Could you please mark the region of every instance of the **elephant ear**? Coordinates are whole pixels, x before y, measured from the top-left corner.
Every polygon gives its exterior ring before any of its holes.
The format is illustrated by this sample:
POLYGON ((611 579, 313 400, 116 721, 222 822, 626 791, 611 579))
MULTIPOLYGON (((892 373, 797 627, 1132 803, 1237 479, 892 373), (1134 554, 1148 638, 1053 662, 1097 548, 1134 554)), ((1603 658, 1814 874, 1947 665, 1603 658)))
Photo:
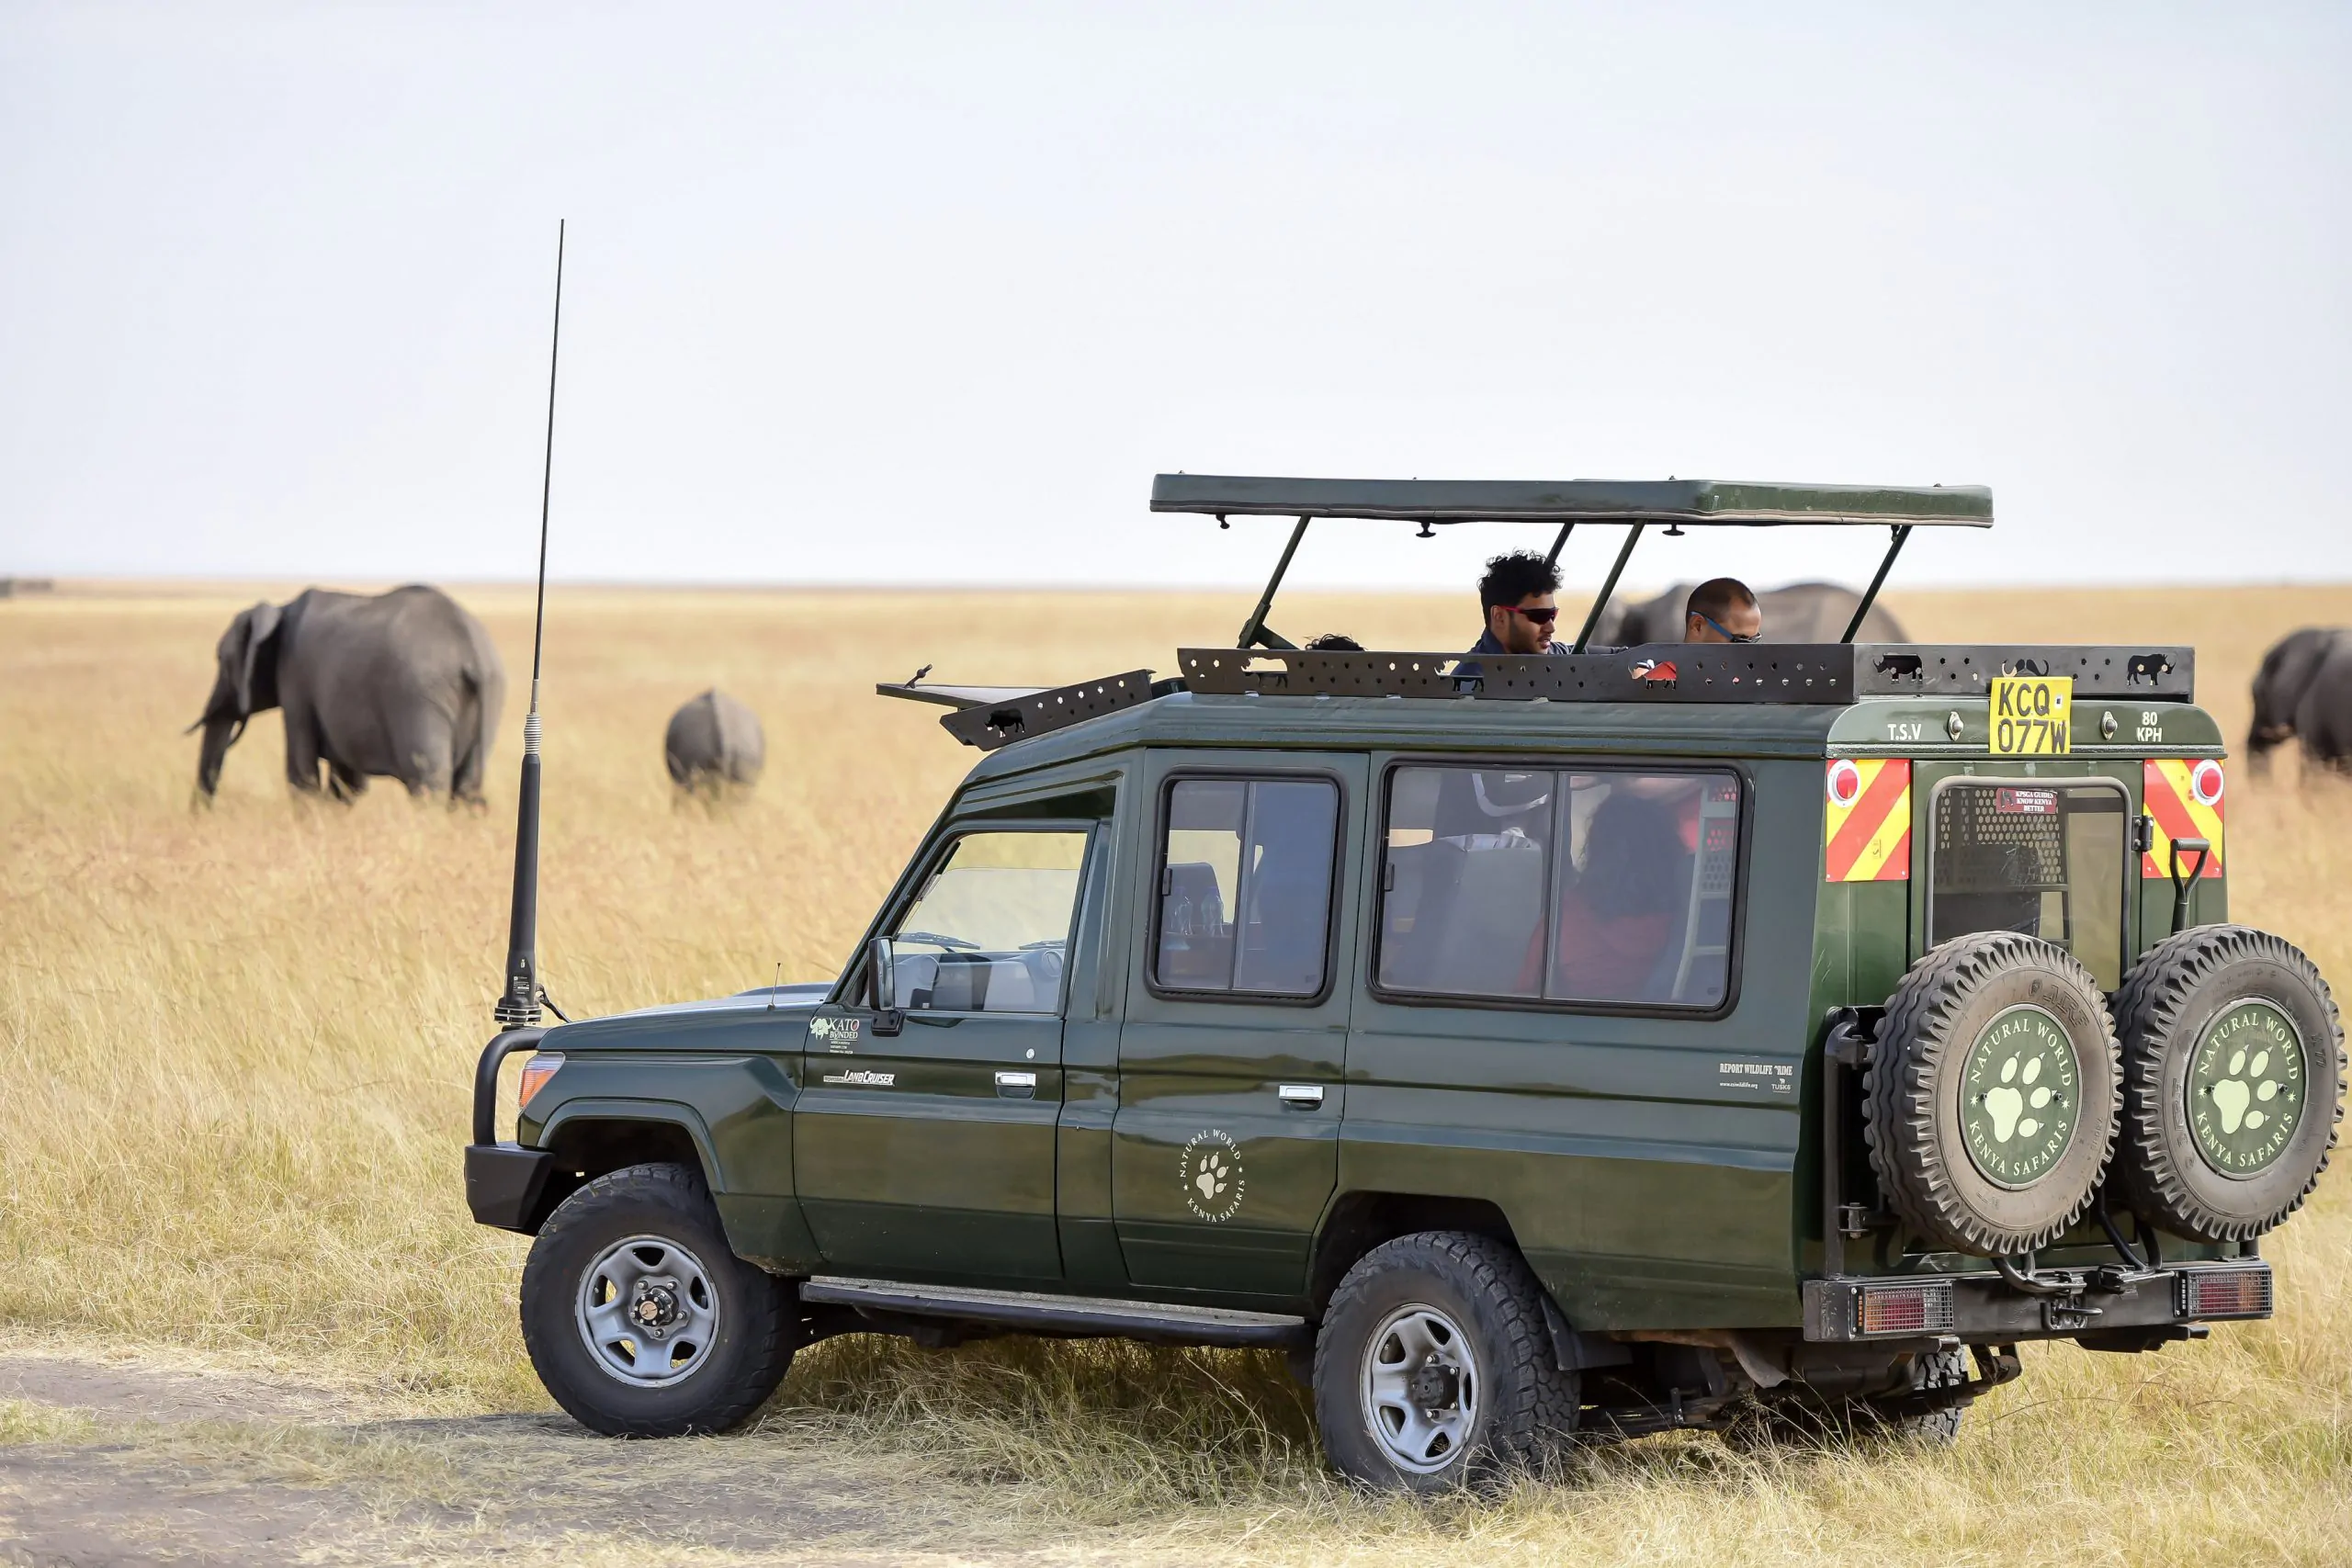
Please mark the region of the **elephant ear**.
POLYGON ((279 606, 263 602, 242 613, 238 618, 243 634, 236 682, 236 716, 241 720, 250 716, 254 710, 255 675, 266 646, 277 631, 282 615, 279 606))

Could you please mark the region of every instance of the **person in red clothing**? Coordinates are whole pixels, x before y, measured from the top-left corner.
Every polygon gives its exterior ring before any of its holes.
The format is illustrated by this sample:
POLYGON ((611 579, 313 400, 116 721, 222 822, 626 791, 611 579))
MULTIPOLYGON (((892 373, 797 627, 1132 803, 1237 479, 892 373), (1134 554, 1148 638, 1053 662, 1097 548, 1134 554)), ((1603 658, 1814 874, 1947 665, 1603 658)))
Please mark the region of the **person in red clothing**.
POLYGON ((1695 839, 1699 789, 1697 780, 1653 776, 1614 780, 1580 836, 1587 847, 1582 868, 1570 870, 1551 923, 1555 967, 1548 977, 1542 976, 1541 936, 1530 951, 1522 985, 1562 999, 1651 1001, 1657 974, 1687 898, 1691 854, 1685 838, 1695 839))

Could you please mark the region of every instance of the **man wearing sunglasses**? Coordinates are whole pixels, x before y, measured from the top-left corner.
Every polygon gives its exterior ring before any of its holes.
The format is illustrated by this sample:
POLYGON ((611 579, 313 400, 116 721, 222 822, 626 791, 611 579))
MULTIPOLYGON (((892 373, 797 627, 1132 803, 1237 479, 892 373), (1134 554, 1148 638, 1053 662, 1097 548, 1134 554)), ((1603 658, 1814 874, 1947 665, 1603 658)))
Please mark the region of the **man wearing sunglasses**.
MULTIPOLYGON (((1555 596, 1561 581, 1556 567, 1539 554, 1522 551, 1499 555, 1489 559, 1478 587, 1487 625, 1470 654, 1546 655, 1566 653, 1567 649, 1553 640, 1558 613, 1555 596)), ((1456 673, 1476 674, 1475 666, 1456 673)))
POLYGON ((1755 593, 1736 578, 1723 577, 1705 581, 1693 590, 1686 604, 1684 643, 1749 643, 1760 640, 1762 626, 1761 610, 1755 593))

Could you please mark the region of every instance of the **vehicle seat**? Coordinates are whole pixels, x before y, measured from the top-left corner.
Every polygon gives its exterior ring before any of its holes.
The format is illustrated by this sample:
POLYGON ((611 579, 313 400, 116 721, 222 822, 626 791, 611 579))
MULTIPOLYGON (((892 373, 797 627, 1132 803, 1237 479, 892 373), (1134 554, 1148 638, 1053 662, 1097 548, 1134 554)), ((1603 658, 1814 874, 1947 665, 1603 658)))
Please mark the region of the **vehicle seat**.
POLYGON ((1544 892, 1544 853, 1535 841, 1516 837, 1479 836, 1465 843, 1447 842, 1447 855, 1431 857, 1430 892, 1451 880, 1451 898, 1423 900, 1444 906, 1433 930, 1426 915, 1417 919, 1414 936, 1425 957, 1411 983, 1428 989, 1495 995, 1526 995, 1533 988, 1525 983, 1526 956, 1539 931, 1544 892), (1457 869, 1449 880, 1443 869, 1449 860, 1457 869))

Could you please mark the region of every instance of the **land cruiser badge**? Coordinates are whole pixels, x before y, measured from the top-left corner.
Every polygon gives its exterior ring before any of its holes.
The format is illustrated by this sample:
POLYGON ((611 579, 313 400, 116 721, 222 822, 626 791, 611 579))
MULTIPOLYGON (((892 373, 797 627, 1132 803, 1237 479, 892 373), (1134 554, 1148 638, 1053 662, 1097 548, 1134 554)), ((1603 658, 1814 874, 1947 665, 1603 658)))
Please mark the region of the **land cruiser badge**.
POLYGON ((1180 1159, 1179 1179, 1185 1204, 1195 1216, 1212 1224, 1222 1224, 1237 1214, 1246 1191, 1246 1177, 1235 1141, 1219 1129, 1206 1129, 1195 1134, 1184 1146, 1180 1159))

